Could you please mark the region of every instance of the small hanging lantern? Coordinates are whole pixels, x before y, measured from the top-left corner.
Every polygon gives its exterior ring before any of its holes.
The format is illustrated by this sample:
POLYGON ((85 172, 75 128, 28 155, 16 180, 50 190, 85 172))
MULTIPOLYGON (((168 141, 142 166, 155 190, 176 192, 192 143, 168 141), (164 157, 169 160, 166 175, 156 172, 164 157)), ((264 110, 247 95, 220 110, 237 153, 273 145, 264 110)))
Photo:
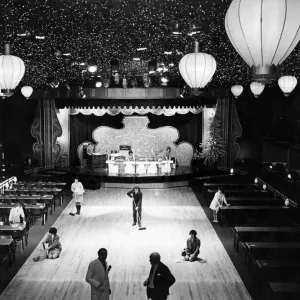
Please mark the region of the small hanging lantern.
POLYGON ((294 76, 283 76, 279 78, 278 83, 278 84, 280 88, 283 92, 285 96, 289 96, 292 91, 293 91, 297 84, 297 78, 294 76))
POLYGON ((231 87, 231 91, 232 93, 235 97, 236 98, 237 98, 242 94, 243 90, 243 86, 241 85, 235 85, 231 87))
POLYGON ((33 88, 29 86, 25 86, 21 88, 21 92, 26 99, 30 99, 29 98, 31 95, 33 91, 33 88))
POLYGON ((9 54, 10 52, 10 45, 5 43, 4 48, 4 55, 0 55, 0 81, 1 91, 4 95, 5 96, 9 97, 9 96, 13 95, 15 89, 23 77, 25 72, 25 66, 23 60, 18 57, 9 54))
POLYGON ((179 69, 180 73, 184 80, 192 89, 193 94, 200 95, 201 93, 198 89, 204 88, 207 84, 212 78, 216 70, 216 62, 213 56, 205 53, 199 53, 199 42, 195 41, 195 52, 193 53, 187 54, 180 60, 179 65, 179 69))
POLYGON ((256 99, 257 98, 258 98, 259 95, 263 92, 264 88, 264 84, 262 84, 258 82, 253 82, 250 84, 250 88, 256 99))

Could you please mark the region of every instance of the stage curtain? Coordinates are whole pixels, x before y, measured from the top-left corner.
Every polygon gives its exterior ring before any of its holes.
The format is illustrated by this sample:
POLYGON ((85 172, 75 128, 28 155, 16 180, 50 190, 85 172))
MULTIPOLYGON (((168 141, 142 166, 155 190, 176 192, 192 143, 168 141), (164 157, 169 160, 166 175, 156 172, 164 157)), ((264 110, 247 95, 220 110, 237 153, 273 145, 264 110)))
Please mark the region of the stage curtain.
MULTIPOLYGON (((79 161, 77 155, 77 147, 82 143, 86 141, 94 142, 92 138, 93 130, 100 126, 107 126, 118 129, 124 128, 122 122, 124 115, 120 114, 113 116, 106 114, 100 117, 92 114, 90 115, 76 114, 78 115, 70 115, 70 165, 79 165, 79 161)), ((145 115, 148 117, 150 122, 148 127, 152 129, 158 128, 164 126, 173 126, 178 130, 180 137, 176 144, 178 144, 183 141, 188 142, 194 146, 198 146, 202 139, 202 113, 198 114, 189 113, 184 115, 164 116, 165 115, 157 116, 150 113, 145 115)))

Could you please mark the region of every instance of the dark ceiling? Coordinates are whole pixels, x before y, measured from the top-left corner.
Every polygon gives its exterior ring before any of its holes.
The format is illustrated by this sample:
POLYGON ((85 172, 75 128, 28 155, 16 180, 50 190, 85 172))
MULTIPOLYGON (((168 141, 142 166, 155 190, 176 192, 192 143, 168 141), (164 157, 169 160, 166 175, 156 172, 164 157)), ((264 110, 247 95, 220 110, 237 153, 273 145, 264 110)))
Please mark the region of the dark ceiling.
MULTIPOLYGON (((173 61, 175 65, 166 72, 170 79, 169 85, 182 86, 183 82, 178 71, 178 63, 182 56, 193 51, 193 38, 187 35, 189 21, 197 21, 201 23, 202 33, 197 37, 200 41, 200 51, 213 55, 217 63, 217 70, 209 86, 227 88, 234 84, 249 84, 250 80, 247 75, 247 66, 235 51, 230 42, 225 31, 224 22, 225 14, 232 0, 87 0, 31 0, 27 1, 17 0, 1 0, 0 13, 0 43, 10 42, 12 46, 11 54, 22 58, 26 67, 26 72, 24 78, 19 86, 30 85, 36 88, 45 86, 54 75, 61 81, 81 85, 83 80, 90 79, 90 74, 81 72, 87 67, 78 64, 86 63, 89 58, 96 57, 100 75, 104 78, 111 76, 110 61, 117 58, 120 62, 120 75, 130 79, 147 71, 148 61, 154 59, 167 65, 173 61), (179 21, 185 32, 179 37, 172 36, 171 27, 173 21, 179 21), (140 52, 143 60, 139 62, 132 61, 132 56, 139 46, 146 46, 147 50, 140 52), (46 35, 44 40, 35 39, 35 34, 46 35), (26 30, 27 37, 17 35, 26 30), (171 51, 170 55, 163 54, 166 50, 171 51)), ((299 76, 299 47, 298 46, 284 63, 282 73, 299 76)), ((153 81, 154 86, 159 83, 157 73, 153 81)))

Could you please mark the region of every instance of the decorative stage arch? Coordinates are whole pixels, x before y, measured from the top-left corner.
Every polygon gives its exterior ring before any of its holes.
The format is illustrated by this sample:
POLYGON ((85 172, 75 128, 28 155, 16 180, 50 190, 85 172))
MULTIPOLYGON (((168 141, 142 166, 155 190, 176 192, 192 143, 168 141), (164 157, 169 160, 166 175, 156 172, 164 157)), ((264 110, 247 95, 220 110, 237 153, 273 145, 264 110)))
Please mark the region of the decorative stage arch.
MULTIPOLYGON (((193 147, 190 143, 182 142, 176 146, 175 142, 179 139, 179 133, 177 129, 170 126, 166 126, 155 129, 148 129, 149 120, 148 117, 142 116, 132 116, 130 117, 124 117, 123 120, 124 128, 120 129, 116 129, 105 126, 100 126, 93 131, 93 139, 96 143, 96 152, 102 154, 109 153, 113 150, 119 150, 119 145, 130 145, 137 156, 154 156, 169 146, 172 150, 172 154, 176 157, 179 166, 189 166, 193 156, 193 147)), ((82 154, 83 142, 78 148, 78 154, 80 161, 82 158, 82 154)))

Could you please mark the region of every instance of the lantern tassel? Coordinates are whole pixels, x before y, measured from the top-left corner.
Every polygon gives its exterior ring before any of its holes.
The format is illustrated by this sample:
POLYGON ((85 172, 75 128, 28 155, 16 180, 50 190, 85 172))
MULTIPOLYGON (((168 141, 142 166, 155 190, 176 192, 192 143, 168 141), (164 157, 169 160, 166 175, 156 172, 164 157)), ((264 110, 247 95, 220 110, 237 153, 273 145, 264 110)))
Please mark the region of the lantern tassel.
POLYGON ((9 45, 8 43, 4 45, 4 55, 9 55, 10 53, 10 43, 9 45))

